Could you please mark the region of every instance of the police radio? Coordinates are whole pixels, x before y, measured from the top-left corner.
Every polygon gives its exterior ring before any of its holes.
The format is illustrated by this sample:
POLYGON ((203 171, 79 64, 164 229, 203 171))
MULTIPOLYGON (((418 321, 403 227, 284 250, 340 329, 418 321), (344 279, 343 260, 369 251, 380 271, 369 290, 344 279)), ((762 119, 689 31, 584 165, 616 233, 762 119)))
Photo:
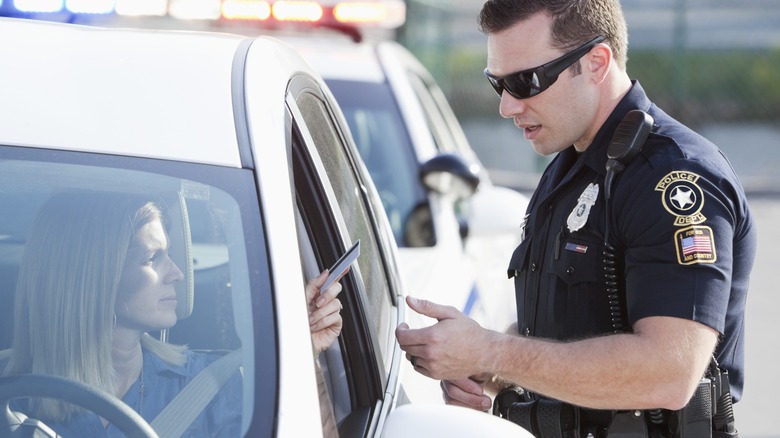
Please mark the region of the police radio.
POLYGON ((653 126, 654 120, 650 115, 643 111, 635 109, 628 112, 621 121, 613 135, 607 149, 608 160, 606 164, 607 173, 605 179, 605 201, 606 215, 604 237, 604 248, 605 279, 611 318, 614 333, 622 333, 625 329, 624 318, 620 303, 619 288, 619 267, 615 248, 609 243, 611 203, 612 188, 616 177, 640 152, 653 126))
POLYGON ((605 195, 607 202, 610 199, 612 186, 615 178, 638 154, 643 146, 652 128, 654 120, 650 115, 643 111, 634 109, 628 112, 621 121, 615 132, 608 146, 607 151, 608 160, 606 165, 607 175, 605 181, 605 195))

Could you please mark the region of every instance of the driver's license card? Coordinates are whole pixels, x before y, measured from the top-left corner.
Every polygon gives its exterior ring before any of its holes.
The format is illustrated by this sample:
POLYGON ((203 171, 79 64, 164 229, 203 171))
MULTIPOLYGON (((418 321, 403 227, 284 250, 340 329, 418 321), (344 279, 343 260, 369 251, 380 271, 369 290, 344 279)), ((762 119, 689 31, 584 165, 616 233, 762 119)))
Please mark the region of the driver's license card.
POLYGON ((339 280, 344 274, 346 270, 359 255, 360 253, 360 240, 358 239, 331 267, 329 270, 329 274, 324 284, 320 288, 321 292, 325 290, 334 282, 339 280))

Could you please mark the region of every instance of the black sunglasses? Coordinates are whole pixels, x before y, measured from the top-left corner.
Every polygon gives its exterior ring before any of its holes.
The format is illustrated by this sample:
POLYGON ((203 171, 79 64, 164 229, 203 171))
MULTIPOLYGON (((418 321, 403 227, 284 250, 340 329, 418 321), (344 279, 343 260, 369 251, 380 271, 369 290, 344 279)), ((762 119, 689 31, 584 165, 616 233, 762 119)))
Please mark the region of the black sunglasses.
POLYGON ((497 77, 490 74, 486 68, 483 72, 500 98, 504 90, 517 99, 525 99, 536 95, 547 89, 557 80, 559 75, 588 52, 597 44, 605 40, 606 36, 598 36, 592 40, 552 61, 535 68, 512 73, 502 77, 497 77))

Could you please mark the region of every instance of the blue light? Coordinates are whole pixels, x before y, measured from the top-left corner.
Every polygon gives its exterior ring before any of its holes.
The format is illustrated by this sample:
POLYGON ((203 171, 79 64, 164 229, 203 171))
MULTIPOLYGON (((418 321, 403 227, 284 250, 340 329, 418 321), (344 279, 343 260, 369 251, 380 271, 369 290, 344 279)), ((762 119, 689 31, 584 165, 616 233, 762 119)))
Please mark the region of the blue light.
POLYGON ((38 13, 43 13, 58 12, 62 10, 63 6, 63 0, 14 0, 14 5, 17 10, 21 12, 38 13))
POLYGON ((65 8, 72 13, 103 14, 107 14, 113 12, 115 7, 115 0, 65 0, 65 8))

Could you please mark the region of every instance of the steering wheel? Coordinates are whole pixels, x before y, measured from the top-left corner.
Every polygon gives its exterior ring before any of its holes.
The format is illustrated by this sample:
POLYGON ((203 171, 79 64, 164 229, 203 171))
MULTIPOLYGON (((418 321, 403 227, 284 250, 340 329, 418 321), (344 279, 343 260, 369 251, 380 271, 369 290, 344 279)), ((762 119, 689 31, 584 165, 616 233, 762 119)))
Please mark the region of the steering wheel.
POLYGON ((34 397, 40 397, 51 398, 77 405, 93 412, 108 421, 129 437, 148 438, 159 438, 153 428, 137 413, 119 399, 110 394, 83 384, 58 377, 41 375, 27 374, 0 378, 0 408, 3 413, 0 417, 0 438, 23 436, 34 436, 33 431, 26 428, 38 428, 34 421, 29 421, 22 427, 25 418, 11 411, 10 401, 17 398, 34 397))

